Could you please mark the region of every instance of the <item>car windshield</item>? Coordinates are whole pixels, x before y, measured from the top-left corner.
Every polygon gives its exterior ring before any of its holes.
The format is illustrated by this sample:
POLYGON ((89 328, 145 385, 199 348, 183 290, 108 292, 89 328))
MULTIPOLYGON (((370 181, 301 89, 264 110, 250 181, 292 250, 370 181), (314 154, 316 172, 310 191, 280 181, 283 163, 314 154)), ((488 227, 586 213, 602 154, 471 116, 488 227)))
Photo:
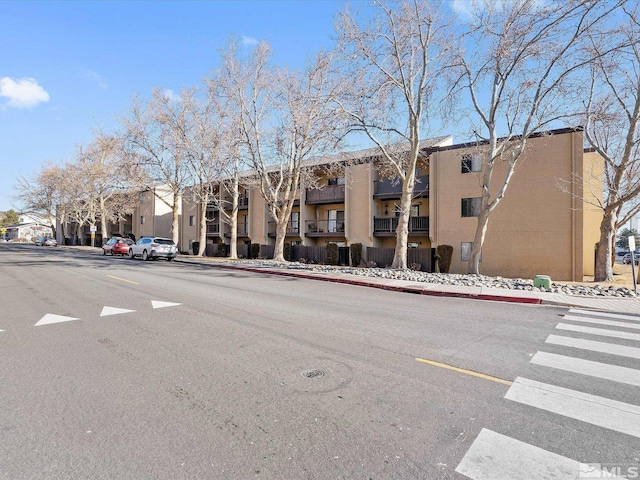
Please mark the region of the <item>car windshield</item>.
POLYGON ((154 242, 161 245, 174 245, 174 244, 173 240, 168 239, 156 238, 155 237, 154 242))

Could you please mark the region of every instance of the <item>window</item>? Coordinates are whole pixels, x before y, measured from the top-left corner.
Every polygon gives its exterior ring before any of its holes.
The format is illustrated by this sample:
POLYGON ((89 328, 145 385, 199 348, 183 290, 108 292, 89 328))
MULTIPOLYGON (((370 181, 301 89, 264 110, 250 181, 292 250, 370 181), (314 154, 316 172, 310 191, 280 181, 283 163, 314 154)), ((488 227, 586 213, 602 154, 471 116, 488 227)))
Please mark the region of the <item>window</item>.
POLYGON ((328 178, 328 186, 337 185, 343 185, 345 184, 345 180, 344 177, 336 177, 332 178, 328 178))
POLYGON ((338 210, 328 210, 328 232, 344 232, 344 211, 338 210))
POLYGON ((479 215, 481 203, 481 197, 473 197, 471 198, 463 198, 461 202, 461 217, 476 217, 479 215))
POLYGON ((192 215, 190 216, 189 217, 189 226, 194 226, 195 224, 195 217, 196 216, 192 215))
POLYGON ((482 169, 482 157, 480 153, 475 153, 471 154, 463 154, 461 164, 461 173, 480 172, 482 169))
POLYGON ((142 214, 140 217, 140 224, 143 225, 144 225, 145 221, 145 218, 142 214))
MULTIPOLYGON (((473 242, 461 242, 461 261, 469 261, 471 255, 471 251, 473 246, 473 242)), ((482 261, 482 254, 480 254, 480 257, 479 261, 482 261)))
MULTIPOLYGON (((410 210, 410 216, 413 217, 418 217, 419 215, 419 205, 411 205, 410 210)), ((395 209, 395 216, 399 218, 401 211, 401 206, 396 204, 395 209)))
POLYGON ((298 233, 299 231, 300 212, 292 212, 291 215, 290 228, 290 232, 294 233, 298 233))

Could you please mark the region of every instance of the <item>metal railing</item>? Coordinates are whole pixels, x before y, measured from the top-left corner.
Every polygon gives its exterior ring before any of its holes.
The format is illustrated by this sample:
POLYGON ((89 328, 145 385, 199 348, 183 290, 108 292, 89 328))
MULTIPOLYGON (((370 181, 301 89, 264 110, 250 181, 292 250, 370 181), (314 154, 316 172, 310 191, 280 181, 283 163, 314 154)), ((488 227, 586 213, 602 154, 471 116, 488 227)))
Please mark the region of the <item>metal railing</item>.
MULTIPOLYGON (((401 195, 402 191, 403 183, 397 179, 383 179, 374 181, 374 196, 382 196, 401 195)), ((429 175, 418 175, 414 185, 414 196, 420 195, 425 196, 429 196, 429 175)))
POLYGON ((335 202, 335 203, 344 202, 345 196, 345 185, 330 185, 332 186, 327 186, 320 189, 306 189, 306 204, 330 203, 335 202))
MULTIPOLYGON (((387 218, 374 217, 374 233, 395 233, 398 225, 398 217, 385 217, 387 218)), ((409 232, 429 233, 429 216, 413 216, 409 218, 409 232)))
POLYGON ((345 227, 345 220, 310 220, 305 222, 306 224, 306 234, 316 234, 339 233, 344 233, 345 227))

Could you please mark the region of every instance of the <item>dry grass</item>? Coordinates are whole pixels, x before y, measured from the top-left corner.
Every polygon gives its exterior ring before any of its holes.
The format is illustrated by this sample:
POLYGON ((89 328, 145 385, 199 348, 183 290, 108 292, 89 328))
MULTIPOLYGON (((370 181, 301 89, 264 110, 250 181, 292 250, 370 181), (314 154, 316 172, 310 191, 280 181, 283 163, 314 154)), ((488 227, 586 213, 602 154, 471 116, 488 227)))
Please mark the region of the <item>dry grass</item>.
MULTIPOLYGON (((631 265, 625 265, 618 263, 613 265, 614 282, 602 282, 594 283, 593 276, 585 276, 583 282, 566 282, 568 283, 581 284, 589 286, 594 286, 597 284, 604 286, 610 286, 612 285, 619 288, 622 287, 633 289, 633 282, 631 265)), ((637 280, 639 272, 636 265, 636 276, 637 280)))

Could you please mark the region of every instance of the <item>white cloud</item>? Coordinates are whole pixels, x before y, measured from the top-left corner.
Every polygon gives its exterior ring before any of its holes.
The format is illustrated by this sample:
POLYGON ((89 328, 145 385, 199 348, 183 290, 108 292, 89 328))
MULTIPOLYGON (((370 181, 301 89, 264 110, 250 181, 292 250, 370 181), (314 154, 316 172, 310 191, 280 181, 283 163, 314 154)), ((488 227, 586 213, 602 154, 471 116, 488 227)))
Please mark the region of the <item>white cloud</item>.
POLYGON ((96 82, 96 84, 101 88, 105 88, 103 89, 109 88, 107 84, 104 80, 102 76, 97 73, 93 71, 88 71, 85 73, 85 77, 86 77, 96 82))
POLYGON ((37 82, 34 78, 26 78, 15 80, 8 77, 4 77, 0 79, 0 97, 5 97, 9 99, 4 106, 19 108, 28 108, 36 106, 40 103, 49 101, 49 95, 37 82))
POLYGON ((174 102, 178 102, 182 101, 182 99, 180 95, 175 93, 173 90, 169 89, 165 89, 163 92, 164 96, 169 100, 174 102))
POLYGON ((451 8, 458 14, 463 17, 467 18, 471 18, 472 6, 470 0, 453 0, 451 3, 451 8))
POLYGON ((256 38, 248 36, 242 36, 242 45, 246 47, 256 46, 259 42, 256 38))

